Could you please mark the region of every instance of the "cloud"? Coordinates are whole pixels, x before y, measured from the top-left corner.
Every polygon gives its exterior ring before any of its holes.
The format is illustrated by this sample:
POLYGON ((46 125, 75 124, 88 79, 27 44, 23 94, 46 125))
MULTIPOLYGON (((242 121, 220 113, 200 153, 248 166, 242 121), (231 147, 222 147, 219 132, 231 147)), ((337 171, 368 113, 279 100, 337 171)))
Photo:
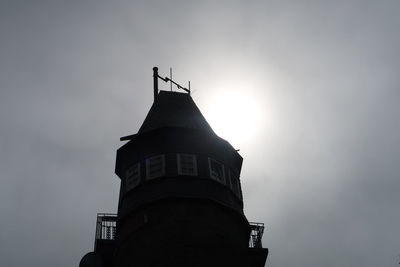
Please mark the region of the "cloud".
POLYGON ((184 82, 190 79, 195 90, 194 99, 203 112, 218 87, 222 87, 229 81, 245 81, 253 86, 251 91, 265 107, 269 121, 254 141, 241 147, 244 163, 242 178, 245 196, 245 211, 250 221, 263 221, 266 225, 264 243, 271 251, 267 264, 272 266, 395 266, 400 248, 397 232, 400 219, 397 204, 399 200, 399 141, 399 70, 400 22, 397 13, 398 1, 315 1, 219 2, 186 3, 178 2, 124 2, 87 1, 80 3, 4 1, 0 5, 0 33, 2 37, 0 52, 0 166, 2 178, 0 182, 0 211, 3 215, 0 239, 4 241, 0 253, 4 266, 66 266, 77 265, 81 257, 93 247, 96 212, 116 212, 119 180, 113 173, 116 148, 120 146, 119 137, 137 132, 152 102, 151 68, 157 64, 165 75, 171 65, 177 80, 184 82))

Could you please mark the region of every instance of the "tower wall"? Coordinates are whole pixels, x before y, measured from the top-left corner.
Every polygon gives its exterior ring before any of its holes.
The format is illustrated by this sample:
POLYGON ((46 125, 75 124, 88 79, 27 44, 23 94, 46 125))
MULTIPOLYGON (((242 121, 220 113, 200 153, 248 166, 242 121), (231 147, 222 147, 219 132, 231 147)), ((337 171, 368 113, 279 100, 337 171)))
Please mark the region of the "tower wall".
MULTIPOLYGON (((125 262, 135 261, 136 266, 147 266, 150 259, 144 256, 152 253, 159 256, 167 250, 172 258, 183 257, 181 249, 190 248, 217 250, 230 248, 247 250, 249 242, 250 227, 243 213, 243 206, 239 178, 242 162, 240 155, 224 140, 204 132, 188 129, 167 127, 139 135, 118 150, 117 157, 116 173, 121 179, 121 193, 118 212, 118 223, 116 261, 116 266, 124 266, 125 262), (180 173, 180 155, 190 155, 195 161, 196 171, 190 175, 180 173), (149 158, 160 157, 161 175, 155 178, 148 178, 149 158), (214 177, 212 164, 216 164, 222 170, 220 179, 214 177), (130 185, 132 167, 135 171, 135 186, 130 185)), ((157 262, 154 266, 161 263, 157 262)))

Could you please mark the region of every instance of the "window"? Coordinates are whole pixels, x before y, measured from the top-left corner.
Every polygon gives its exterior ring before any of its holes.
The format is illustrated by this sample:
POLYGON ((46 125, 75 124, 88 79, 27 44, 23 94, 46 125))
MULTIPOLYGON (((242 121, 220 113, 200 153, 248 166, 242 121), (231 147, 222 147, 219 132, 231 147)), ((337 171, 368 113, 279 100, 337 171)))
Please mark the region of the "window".
POLYGON ((126 170, 126 191, 128 191, 132 189, 137 186, 140 182, 140 164, 138 163, 130 167, 126 170))
POLYGON ((187 154, 177 154, 178 172, 179 175, 186 175, 197 176, 197 164, 196 157, 195 155, 187 154))
POLYGON ((234 193, 239 199, 242 199, 242 196, 241 192, 239 179, 237 178, 235 174, 230 171, 229 170, 229 175, 230 185, 231 189, 234 193))
POLYGON ((220 163, 210 158, 209 159, 209 165, 210 173, 210 177, 219 182, 225 184, 225 179, 224 166, 220 163))
POLYGON ((163 176, 165 175, 165 156, 163 155, 158 155, 147 159, 146 162, 146 177, 147 179, 151 179, 163 176))

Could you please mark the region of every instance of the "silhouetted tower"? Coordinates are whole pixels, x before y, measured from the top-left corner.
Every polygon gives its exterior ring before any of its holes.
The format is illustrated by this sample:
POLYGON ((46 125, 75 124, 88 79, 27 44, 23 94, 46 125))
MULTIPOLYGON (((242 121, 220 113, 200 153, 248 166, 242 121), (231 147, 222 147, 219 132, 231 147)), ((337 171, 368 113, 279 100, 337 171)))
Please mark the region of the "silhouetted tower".
POLYGON ((179 85, 170 79, 159 77, 156 66, 154 70, 154 102, 137 134, 121 138, 129 142, 117 150, 116 173, 121 180, 118 215, 98 214, 95 247, 95 251, 86 255, 81 262, 81 266, 113 266, 118 267, 133 266, 137 267, 190 266, 199 266, 260 267, 264 266, 268 252, 267 248, 262 248, 261 241, 264 225, 259 223, 249 223, 244 215, 242 193, 239 179, 243 160, 236 150, 226 141, 215 134, 191 98, 190 90, 179 85), (158 79, 173 83, 186 92, 158 91, 158 79))

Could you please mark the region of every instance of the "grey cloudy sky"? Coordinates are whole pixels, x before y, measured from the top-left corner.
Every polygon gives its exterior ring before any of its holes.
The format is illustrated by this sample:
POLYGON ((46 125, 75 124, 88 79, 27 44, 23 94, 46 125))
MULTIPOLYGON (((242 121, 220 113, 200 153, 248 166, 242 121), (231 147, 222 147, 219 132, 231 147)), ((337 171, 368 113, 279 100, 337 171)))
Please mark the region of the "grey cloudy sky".
POLYGON ((77 266, 81 257, 93 248, 96 212, 116 212, 119 181, 114 174, 115 151, 121 144, 118 140, 120 136, 136 133, 152 102, 152 66, 159 66, 161 74, 167 74, 170 66, 174 67, 174 77, 179 81, 191 80, 194 91, 193 98, 206 117, 211 117, 208 106, 216 91, 227 90, 240 84, 239 90, 256 98, 268 123, 259 125, 257 135, 248 143, 230 142, 241 149, 244 160, 242 175, 246 214, 249 220, 264 222, 267 228, 262 243, 271 250, 266 266, 297 266, 354 267, 398 266, 400 250, 400 137, 400 2, 396 0, 297 1, 1 1, 0 5, 0 242, 0 266, 77 266))

